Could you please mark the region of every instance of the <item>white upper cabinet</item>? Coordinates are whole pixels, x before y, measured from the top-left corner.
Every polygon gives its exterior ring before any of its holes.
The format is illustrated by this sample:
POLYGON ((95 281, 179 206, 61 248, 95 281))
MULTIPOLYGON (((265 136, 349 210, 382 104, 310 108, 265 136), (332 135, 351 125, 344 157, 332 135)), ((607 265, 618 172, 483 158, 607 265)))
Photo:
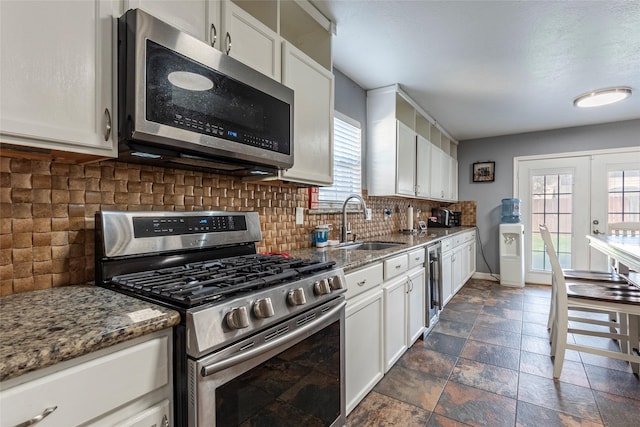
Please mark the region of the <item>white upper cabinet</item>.
POLYGON ((421 135, 418 135, 416 142, 416 195, 420 198, 430 198, 430 173, 431 167, 432 145, 428 140, 421 135))
POLYGON ((117 13, 114 2, 97 0, 71 1, 0 1, 0 10, 0 136, 1 142, 21 147, 30 147, 44 150, 56 156, 80 159, 116 156, 116 113, 114 109, 115 62, 113 58, 115 17, 117 13))
MULTIPOLYGON (((397 163, 396 184, 396 191, 398 195, 414 196, 416 189, 415 183, 416 175, 416 133, 402 122, 397 121, 397 133, 396 137, 397 145, 397 158, 395 159, 397 163)), ((392 159, 387 160, 392 161, 392 159)))
MULTIPOLYGON (((232 1, 223 1, 222 6, 222 21, 219 48, 224 52, 277 81, 281 81, 281 39, 277 31, 277 24, 275 29, 257 19, 256 17, 232 1)), ((264 1, 265 5, 272 3, 277 14, 277 3, 272 1, 264 1)), ((245 2, 248 6, 251 2, 245 2)))
POLYGON ((304 184, 319 185, 331 185, 333 181, 333 131, 334 75, 288 42, 283 42, 283 84, 294 90, 294 167, 281 172, 282 179, 304 184))
POLYGON ((368 130, 367 153, 367 187, 369 195, 380 196, 400 196, 450 201, 457 200, 457 175, 457 162, 450 153, 458 151, 450 149, 456 143, 441 135, 440 129, 428 121, 411 99, 400 88, 398 84, 387 87, 371 90, 367 94, 367 122, 368 130))
POLYGON ((195 0, 125 0, 125 10, 138 8, 144 10, 150 14, 182 31, 210 44, 215 41, 217 48, 220 38, 219 36, 220 30, 219 2, 215 1, 195 0))

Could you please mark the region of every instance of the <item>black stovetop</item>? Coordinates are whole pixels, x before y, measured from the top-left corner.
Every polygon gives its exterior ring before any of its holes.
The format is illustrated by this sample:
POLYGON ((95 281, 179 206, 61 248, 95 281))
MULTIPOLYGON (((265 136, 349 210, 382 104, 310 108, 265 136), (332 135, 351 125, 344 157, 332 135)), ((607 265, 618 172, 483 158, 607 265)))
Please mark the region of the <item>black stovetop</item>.
POLYGON ((188 308, 221 301, 230 297, 285 283, 290 283, 321 271, 332 269, 335 261, 323 262, 272 254, 252 254, 247 255, 196 262, 163 269, 158 269, 113 276, 110 281, 111 286, 136 294, 159 300, 180 307, 188 308))

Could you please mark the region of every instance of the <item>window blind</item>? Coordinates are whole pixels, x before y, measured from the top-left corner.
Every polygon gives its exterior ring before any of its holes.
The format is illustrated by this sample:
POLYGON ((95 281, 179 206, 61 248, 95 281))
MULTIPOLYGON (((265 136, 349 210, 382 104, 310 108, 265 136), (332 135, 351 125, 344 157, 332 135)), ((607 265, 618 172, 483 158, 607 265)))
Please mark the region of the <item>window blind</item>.
POLYGON ((334 179, 332 187, 320 187, 319 192, 319 198, 320 206, 324 208, 341 207, 344 200, 351 194, 361 194, 361 128, 360 123, 342 114, 335 112, 334 119, 334 179))

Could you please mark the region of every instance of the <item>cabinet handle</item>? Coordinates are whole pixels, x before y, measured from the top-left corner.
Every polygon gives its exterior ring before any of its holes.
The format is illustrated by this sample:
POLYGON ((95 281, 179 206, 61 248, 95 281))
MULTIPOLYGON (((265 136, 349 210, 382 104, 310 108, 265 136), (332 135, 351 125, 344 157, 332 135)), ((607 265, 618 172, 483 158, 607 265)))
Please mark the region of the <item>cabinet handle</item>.
POLYGON ((210 33, 211 47, 214 47, 217 40, 217 31, 215 26, 213 23, 211 24, 210 33))
POLYGON ((403 266, 399 265, 396 265, 395 268, 397 269, 399 269, 403 266))
POLYGON ((52 407, 46 408, 42 413, 22 423, 16 425, 15 427, 25 427, 33 425, 38 423, 41 421, 57 409, 57 405, 52 407))
POLYGON ((104 137, 105 141, 108 141, 110 137, 112 127, 111 116, 108 108, 105 108, 104 115, 105 113, 106 123, 104 137))
POLYGON ((357 282, 357 285, 360 286, 364 286, 366 283, 366 279, 362 280, 364 281, 357 282))
POLYGON ((170 424, 168 418, 166 414, 164 414, 161 423, 162 423, 162 427, 170 427, 170 424))
POLYGON ((225 50, 227 55, 229 55, 232 46, 231 43, 231 37, 228 31, 226 34, 226 48, 225 50))

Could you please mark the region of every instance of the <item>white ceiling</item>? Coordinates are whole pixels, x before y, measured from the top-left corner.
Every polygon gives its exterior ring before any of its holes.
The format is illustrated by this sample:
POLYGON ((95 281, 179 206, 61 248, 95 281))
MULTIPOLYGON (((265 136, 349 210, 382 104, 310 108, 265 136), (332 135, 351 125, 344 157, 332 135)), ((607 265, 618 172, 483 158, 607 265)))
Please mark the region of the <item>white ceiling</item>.
POLYGON ((611 1, 485 1, 312 0, 313 4, 337 25, 337 33, 333 41, 333 65, 366 90, 397 83, 455 139, 461 140, 611 122, 640 118, 640 0, 611 1), (630 86, 634 91, 632 97, 618 104, 594 109, 576 109, 572 100, 578 95, 595 89, 619 85, 630 86))

